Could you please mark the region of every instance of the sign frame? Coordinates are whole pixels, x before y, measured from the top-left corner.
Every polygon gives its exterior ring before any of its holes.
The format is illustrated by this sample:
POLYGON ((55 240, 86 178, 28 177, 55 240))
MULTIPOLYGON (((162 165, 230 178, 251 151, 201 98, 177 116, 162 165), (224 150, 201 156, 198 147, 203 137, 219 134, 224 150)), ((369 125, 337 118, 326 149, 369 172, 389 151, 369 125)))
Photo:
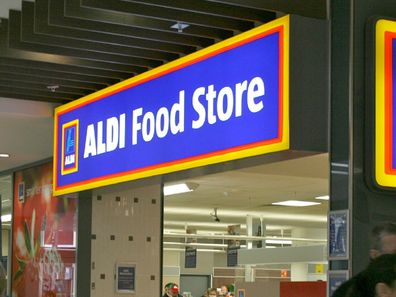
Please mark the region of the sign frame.
POLYGON ((347 270, 328 270, 327 275, 327 296, 331 297, 335 291, 341 284, 349 279, 349 271, 347 270), (337 287, 333 289, 332 284, 336 279, 339 279, 341 282, 337 287))
POLYGON ((396 186, 396 166, 392 166, 392 161, 396 156, 396 150, 393 154, 393 143, 395 140, 392 134, 392 124, 396 119, 396 115, 392 111, 392 107, 396 102, 392 97, 394 87, 392 81, 396 71, 396 67, 392 67, 392 60, 396 58, 392 56, 392 51, 396 52, 396 45, 392 46, 392 40, 396 40, 396 21, 385 17, 376 17, 370 20, 368 39, 372 45, 368 47, 369 57, 371 57, 367 64, 367 68, 369 76, 367 86, 374 90, 367 89, 367 94, 374 99, 368 100, 367 109, 370 113, 368 117, 371 121, 367 121, 370 126, 368 135, 372 136, 369 152, 372 151, 372 161, 368 168, 371 168, 371 178, 374 182, 375 187, 384 190, 395 190, 396 186))
MULTIPOLYGON (((109 185, 193 168, 275 152, 289 149, 289 47, 289 32, 290 20, 289 16, 285 16, 204 49, 144 73, 95 93, 59 107, 55 109, 54 130, 54 184, 53 189, 54 195, 63 195, 69 193, 77 192, 109 185), (237 147, 195 156, 186 159, 182 159, 137 169, 124 171, 84 180, 80 180, 64 185, 58 185, 58 174, 63 163, 59 162, 62 156, 59 152, 58 134, 60 126, 59 121, 60 116, 84 106, 95 102, 119 92, 145 83, 191 65, 264 37, 277 32, 280 32, 279 43, 279 84, 278 89, 279 111, 279 133, 277 138, 252 144, 243 145, 237 147)), ((77 170, 83 166, 78 162, 72 170, 77 170)))
POLYGON ((337 211, 330 211, 328 215, 328 260, 348 260, 349 258, 349 211, 347 210, 339 210, 337 211), (337 239, 335 243, 333 243, 337 245, 337 241, 340 240, 344 243, 345 246, 343 251, 338 252, 332 248, 333 244, 332 237, 332 230, 336 230, 335 221, 338 219, 339 224, 338 229, 343 229, 343 234, 342 232, 339 239, 336 233, 334 235, 337 239))
POLYGON ((236 296, 239 297, 246 297, 245 290, 246 289, 237 289, 237 292, 236 296))
POLYGON ((116 293, 123 294, 135 294, 136 292, 136 265, 135 263, 127 262, 117 262, 115 266, 115 289, 116 293), (128 289, 120 288, 119 282, 120 278, 119 273, 119 268, 132 268, 133 270, 133 289, 128 289))
POLYGON ((18 184, 18 200, 22 203, 26 202, 25 201, 26 193, 25 186, 25 182, 21 182, 19 183, 18 184))

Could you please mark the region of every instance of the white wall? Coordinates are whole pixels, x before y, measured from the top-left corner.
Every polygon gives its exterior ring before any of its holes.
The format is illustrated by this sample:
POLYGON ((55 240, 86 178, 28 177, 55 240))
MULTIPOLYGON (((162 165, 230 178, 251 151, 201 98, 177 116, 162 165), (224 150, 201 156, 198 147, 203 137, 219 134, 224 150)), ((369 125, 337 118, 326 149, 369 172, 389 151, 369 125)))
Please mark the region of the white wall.
POLYGON ((217 253, 219 254, 215 254, 214 260, 214 267, 227 267, 227 253, 217 253))
POLYGON ((166 249, 163 253, 163 267, 162 285, 162 289, 168 283, 172 282, 175 283, 180 284, 180 252, 178 251, 166 251, 166 249))
POLYGON ((180 252, 180 264, 181 274, 195 274, 206 275, 210 275, 213 273, 214 253, 212 252, 203 252, 197 251, 197 253, 196 268, 185 268, 185 254, 184 252, 180 252))

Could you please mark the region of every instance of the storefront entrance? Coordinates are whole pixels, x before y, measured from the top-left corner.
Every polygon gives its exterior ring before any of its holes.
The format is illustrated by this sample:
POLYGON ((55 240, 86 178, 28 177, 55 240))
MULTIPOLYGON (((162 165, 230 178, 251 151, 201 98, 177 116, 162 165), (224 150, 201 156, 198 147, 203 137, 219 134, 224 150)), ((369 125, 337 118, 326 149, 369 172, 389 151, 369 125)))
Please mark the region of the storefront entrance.
MULTIPOLYGON (((327 239, 328 188, 329 182, 328 154, 317 154, 295 159, 211 174, 165 183, 164 196, 163 283, 174 282, 180 285, 180 291, 188 297, 191 292, 190 283, 185 280, 185 276, 205 275, 210 276, 211 282, 210 286, 219 290, 223 284, 236 292, 243 289, 250 296, 256 296, 265 289, 271 296, 278 297, 280 293, 280 281, 326 281, 327 261, 324 257, 326 249, 327 239), (317 256, 317 251, 323 251, 322 259, 317 256), (306 252, 301 253, 300 246, 305 248, 306 252), (284 252, 289 254, 286 258, 284 252)), ((191 296, 203 296, 204 290, 197 294, 191 296)))

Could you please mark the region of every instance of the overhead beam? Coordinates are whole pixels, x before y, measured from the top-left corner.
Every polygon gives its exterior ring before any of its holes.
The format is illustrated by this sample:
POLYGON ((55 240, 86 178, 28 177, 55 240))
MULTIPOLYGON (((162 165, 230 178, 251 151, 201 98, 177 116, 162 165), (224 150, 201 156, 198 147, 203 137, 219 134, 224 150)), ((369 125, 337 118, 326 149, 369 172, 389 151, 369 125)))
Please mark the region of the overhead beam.
POLYGON ((1 64, 0 67, 0 71, 9 73, 13 73, 19 75, 23 74, 28 75, 36 76, 46 78, 53 78, 72 81, 77 82, 82 82, 93 83, 96 85, 110 85, 119 82, 120 80, 102 77, 98 77, 81 74, 72 73, 59 71, 50 70, 46 70, 34 68, 20 66, 1 64))
POLYGON ((57 103, 64 104, 71 101, 58 98, 40 96, 24 93, 16 93, 10 92, 1 88, 0 89, 0 97, 7 98, 36 101, 44 102, 57 103))
POLYGON ((49 86, 50 85, 54 86, 55 85, 67 88, 70 88, 78 90, 81 92, 84 92, 84 94, 88 94, 93 92, 104 88, 108 86, 108 85, 81 81, 69 80, 62 78, 56 78, 48 76, 39 76, 35 74, 16 73, 12 72, 0 71, 0 76, 11 80, 15 82, 23 83, 25 82, 32 83, 41 84, 49 86))
POLYGON ((212 2, 204 0, 185 1, 185 0, 131 0, 127 1, 133 3, 137 2, 144 3, 150 5, 154 5, 160 7, 171 8, 177 10, 186 11, 195 13, 202 14, 209 16, 220 16, 240 20, 255 22, 265 23, 270 21, 276 18, 276 13, 270 11, 262 10, 235 5, 212 2))
POLYGON ((71 101, 79 98, 79 96, 62 93, 51 92, 49 91, 44 91, 21 88, 17 88, 9 86, 4 86, 0 85, 0 93, 14 94, 16 96, 20 96, 17 98, 24 98, 21 96, 35 96, 38 98, 42 98, 41 102, 42 101, 55 102, 60 102, 71 101))
POLYGON ((188 36, 184 37, 173 33, 161 32, 132 27, 101 22, 72 17, 64 17, 64 6, 62 1, 36 0, 35 4, 31 2, 26 2, 26 6, 32 6, 34 10, 34 15, 35 23, 34 32, 54 36, 74 38, 80 40, 89 40, 103 43, 114 44, 121 44, 125 47, 130 47, 148 49, 153 49, 160 51, 177 54, 187 54, 195 51, 197 46, 207 46, 213 43, 213 40, 188 36))
POLYGON ((163 62, 147 59, 126 57, 101 53, 72 49, 66 49, 61 47, 37 44, 29 43, 21 41, 20 11, 10 11, 10 21, 8 39, 8 44, 10 48, 24 50, 34 52, 38 52, 58 55, 63 56, 75 57, 95 63, 102 63, 102 65, 107 65, 107 69, 127 69, 136 73, 144 72, 149 68, 155 67, 161 65, 163 62))
MULTIPOLYGON (((25 50, 13 48, 9 47, 8 19, 1 19, 0 34, 0 56, 10 58, 14 58, 24 60, 40 61, 64 65, 71 65, 75 66, 84 67, 88 69, 95 69, 119 72, 131 73, 130 74, 132 77, 135 73, 131 71, 132 67, 128 65, 116 64, 112 64, 105 62, 95 61, 57 54, 49 53, 38 52, 34 50, 25 50)), ((143 68, 142 72, 147 70, 147 68, 143 68)))
POLYGON ((16 89, 20 88, 33 90, 44 91, 50 91, 55 90, 57 94, 60 94, 66 96, 70 95, 71 96, 75 96, 82 97, 93 92, 89 90, 85 90, 59 85, 54 85, 46 83, 40 83, 28 81, 24 81, 20 79, 15 79, 11 76, 0 76, 0 86, 4 86, 11 87, 16 89), (51 87, 55 87, 52 90, 51 87))
POLYGON ((75 65, 48 62, 39 60, 29 59, 21 59, 9 57, 0 57, 0 65, 7 66, 5 65, 16 67, 36 69, 42 71, 46 71, 64 73, 68 73, 76 77, 86 77, 90 79, 86 81, 97 82, 101 84, 103 83, 107 84, 108 82, 113 83, 130 77, 132 73, 128 73, 116 71, 88 68, 75 65))
POLYGON ((294 14, 303 16, 308 17, 322 19, 328 19, 328 0, 208 0, 208 1, 220 3, 224 4, 239 5, 244 7, 280 12, 287 14, 294 14))
MULTIPOLYGON (((178 33, 176 29, 171 29, 171 26, 175 24, 176 20, 172 21, 157 19, 110 10, 105 10, 102 8, 94 6, 90 7, 84 6, 80 6, 80 0, 64 0, 65 2, 66 16, 72 15, 77 13, 79 17, 94 20, 99 20, 104 22, 148 29, 152 30, 156 30, 164 32, 174 32, 178 33)), ((189 35, 220 40, 233 36, 233 32, 230 30, 224 30, 211 27, 197 26, 192 26, 178 34, 185 35, 189 35)), ((98 4, 100 5, 100 3, 93 3, 93 5, 98 4)))
POLYGON ((86 6, 124 13, 144 17, 175 22, 179 21, 193 25, 216 28, 218 29, 236 31, 242 32, 254 27, 254 23, 250 21, 232 19, 227 17, 215 15, 208 16, 198 11, 192 12, 185 10, 176 10, 169 6, 160 7, 155 5, 151 5, 150 2, 143 3, 137 2, 132 2, 116 0, 103 0, 99 1, 95 0, 81 0, 81 6, 86 6))
POLYGON ((87 60, 104 62, 116 64, 122 64, 136 70, 136 72, 140 72, 145 68, 152 68, 160 65, 164 62, 156 60, 144 58, 128 57, 120 55, 103 53, 100 52, 66 48, 59 46, 24 42, 21 37, 21 12, 12 10, 10 11, 9 26, 9 45, 14 48, 47 53, 53 53, 66 56, 78 57, 87 60))
POLYGON ((71 48, 83 50, 93 51, 101 53, 115 54, 124 56, 158 60, 166 62, 179 58, 179 55, 151 49, 145 49, 138 47, 132 47, 115 44, 96 42, 88 40, 40 34, 34 33, 34 3, 27 2, 23 2, 22 7, 22 27, 21 38, 23 41, 47 45, 52 45, 67 48, 71 48))

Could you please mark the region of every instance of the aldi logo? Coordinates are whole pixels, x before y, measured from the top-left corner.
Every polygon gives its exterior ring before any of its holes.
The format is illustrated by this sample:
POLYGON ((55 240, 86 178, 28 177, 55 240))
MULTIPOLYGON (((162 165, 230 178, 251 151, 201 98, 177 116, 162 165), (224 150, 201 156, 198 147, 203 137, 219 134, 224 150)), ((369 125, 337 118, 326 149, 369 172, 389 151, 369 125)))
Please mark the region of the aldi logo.
POLYGON ((62 125, 62 175, 73 173, 78 171, 78 136, 79 120, 76 120, 69 122, 62 125))

